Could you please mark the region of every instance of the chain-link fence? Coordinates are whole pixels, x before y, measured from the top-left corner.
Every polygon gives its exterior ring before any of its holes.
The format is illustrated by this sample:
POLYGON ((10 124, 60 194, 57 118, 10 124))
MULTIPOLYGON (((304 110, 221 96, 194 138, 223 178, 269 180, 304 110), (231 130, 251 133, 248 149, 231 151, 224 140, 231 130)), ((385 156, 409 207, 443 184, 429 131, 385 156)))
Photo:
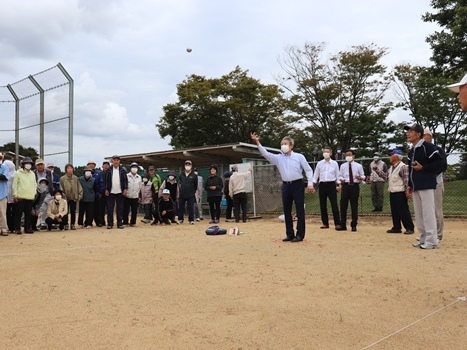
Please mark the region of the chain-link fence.
MULTIPOLYGON (((467 208, 464 203, 467 196, 467 172, 465 160, 467 155, 466 153, 453 153, 448 155, 448 169, 444 177, 444 203, 443 205, 444 215, 448 217, 462 216, 463 217, 467 216, 467 208)), ((282 183, 280 175, 276 167, 270 164, 263 165, 259 164, 254 166, 254 202, 256 206, 256 213, 264 215, 278 215, 282 213, 282 206, 281 187, 282 183)), ((359 213, 362 215, 375 215, 371 212, 374 208, 372 202, 370 185, 362 183, 361 187, 359 205, 359 213)), ((314 194, 306 194, 305 201, 307 214, 320 214, 319 201, 318 193, 314 194)), ((383 210, 377 215, 390 215, 389 194, 386 182, 385 187, 385 194, 383 210)), ((362 165, 367 176, 369 173, 369 166, 373 158, 364 158, 355 160, 362 165)), ((249 193, 249 211, 252 212, 253 195, 249 193)), ((310 162, 311 167, 314 169, 317 162, 310 162)), ((382 159, 389 166, 389 158, 382 159)), ((412 201, 409 201, 411 210, 413 214, 412 201)), ((328 202, 328 211, 332 210, 328 202)), ((340 198, 340 194, 338 194, 338 202, 340 198)))
POLYGON ((31 147, 37 150, 41 158, 47 157, 48 162, 63 163, 67 156, 67 161, 71 162, 73 155, 73 80, 60 63, 55 66, 11 84, 0 86, 0 146, 14 141, 16 147, 15 152, 16 156, 15 160, 17 167, 20 160, 19 144, 26 148, 31 147))

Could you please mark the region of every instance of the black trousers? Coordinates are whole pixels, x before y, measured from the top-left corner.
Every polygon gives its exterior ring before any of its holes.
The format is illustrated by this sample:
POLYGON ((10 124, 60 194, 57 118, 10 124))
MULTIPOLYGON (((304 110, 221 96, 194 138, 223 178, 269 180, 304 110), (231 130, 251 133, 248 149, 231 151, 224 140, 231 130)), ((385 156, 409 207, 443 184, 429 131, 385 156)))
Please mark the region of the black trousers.
POLYGON ((234 208, 234 213, 235 221, 238 222, 240 221, 240 209, 242 212, 242 221, 245 222, 247 221, 247 194, 244 192, 240 192, 242 193, 238 193, 233 196, 234 208))
POLYGON ((135 225, 136 223, 137 214, 138 210, 138 198, 130 198, 124 197, 123 216, 123 224, 126 225, 130 224, 135 225), (130 222, 128 217, 129 215, 131 209, 131 215, 130 222))
POLYGON ((68 208, 68 212, 70 216, 70 220, 69 224, 71 225, 75 225, 76 219, 76 201, 70 200, 68 202, 67 200, 68 208))
POLYGON ((96 225, 99 226, 103 226, 102 219, 103 215, 102 214, 102 208, 101 203, 103 199, 103 197, 99 198, 96 198, 94 202, 93 219, 96 225))
POLYGON ((209 204, 210 210, 211 219, 213 220, 216 219, 220 220, 221 210, 221 206, 220 208, 222 197, 220 196, 217 196, 213 197, 208 197, 207 199, 209 204))
POLYGON ((289 183, 283 182, 282 187, 282 198, 286 230, 286 234, 288 238, 293 238, 295 237, 303 239, 305 236, 305 220, 304 197, 305 199, 304 190, 304 184, 302 179, 300 179, 289 183), (296 235, 294 231, 292 216, 292 207, 294 202, 297 218, 296 235))
POLYGON ((7 218, 7 222, 8 228, 10 232, 14 232, 15 228, 15 224, 16 216, 15 218, 16 212, 16 204, 14 203, 8 203, 7 206, 7 212, 6 216, 7 218))
POLYGON ((79 207, 78 220, 78 225, 83 225, 83 220, 85 215, 84 227, 85 226, 92 226, 94 211, 94 202, 88 202, 80 201, 79 207))
POLYGON ((62 217, 62 222, 59 222, 55 219, 53 219, 49 217, 47 217, 45 221, 49 230, 51 230, 53 224, 58 225, 60 230, 63 230, 65 225, 69 224, 68 223, 68 215, 66 215, 62 217))
POLYGON ((329 225, 329 222, 327 206, 327 199, 329 198, 333 215, 334 225, 339 225, 340 223, 339 211, 337 201, 337 195, 336 184, 335 180, 330 182, 319 182, 319 198, 320 206, 321 218, 323 225, 329 225))
POLYGON ((396 230, 400 230, 402 229, 401 225, 401 221, 406 230, 414 231, 414 226, 405 192, 395 192, 390 194, 390 203, 393 226, 392 228, 396 230))
POLYGON ((106 200, 107 202, 107 216, 108 226, 113 226, 114 224, 114 214, 113 216, 115 206, 116 206, 117 222, 117 226, 122 226, 123 218, 123 211, 124 197, 122 193, 115 194, 111 193, 107 196, 106 200))
POLYGON ((24 229, 31 229, 31 214, 33 201, 31 200, 27 200, 21 199, 16 203, 15 230, 17 231, 21 231, 21 221, 22 215, 24 212, 24 229))
POLYGON ((360 191, 360 185, 358 184, 349 185, 347 182, 342 185, 341 200, 340 204, 341 210, 341 218, 340 223, 343 228, 347 228, 347 212, 349 201, 351 208, 351 227, 356 227, 358 222, 358 202, 360 191))
POLYGON ((234 205, 233 200, 229 195, 225 195, 227 196, 225 197, 227 202, 226 213, 226 219, 230 220, 231 218, 232 220, 232 210, 234 205))
MULTIPOLYGON (((101 226, 106 226, 106 220, 105 216, 107 215, 107 196, 103 195, 100 200, 99 202, 100 212, 99 210, 100 217, 99 222, 103 225, 101 226)), ((96 224, 98 225, 99 224, 96 220, 96 224)))

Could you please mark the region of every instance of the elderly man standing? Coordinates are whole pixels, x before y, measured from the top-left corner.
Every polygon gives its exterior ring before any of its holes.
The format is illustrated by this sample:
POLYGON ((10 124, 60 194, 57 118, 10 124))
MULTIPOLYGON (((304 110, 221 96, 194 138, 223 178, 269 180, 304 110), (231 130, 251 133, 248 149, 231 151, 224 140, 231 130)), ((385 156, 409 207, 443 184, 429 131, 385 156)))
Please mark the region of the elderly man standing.
POLYGON ((463 111, 467 111, 467 73, 461 80, 460 82, 452 84, 447 86, 450 90, 458 94, 457 98, 460 106, 463 111))
POLYGON ((93 211, 93 217, 94 221, 98 227, 102 227, 104 224, 102 221, 103 214, 101 212, 102 204, 101 206, 101 201, 103 201, 104 187, 104 182, 102 174, 96 170, 96 162, 90 159, 87 163, 87 167, 89 167, 96 184, 97 190, 94 202, 93 211))
POLYGON ((117 228, 122 229, 124 228, 123 223, 123 214, 124 196, 126 196, 128 189, 128 178, 125 169, 120 164, 120 157, 115 154, 112 158, 112 166, 109 167, 105 174, 105 195, 107 198, 107 229, 113 229, 114 217, 113 215, 115 206, 116 204, 117 224, 117 228))
POLYGON ((380 212, 383 210, 384 198, 384 185, 386 181, 387 177, 387 165, 380 159, 382 155, 378 152, 373 153, 373 160, 370 164, 370 176, 367 178, 368 182, 371 186, 372 201, 374 208, 373 212, 380 212))
POLYGON ((402 150, 396 149, 390 153, 390 161, 392 165, 389 170, 388 175, 388 184, 390 195, 390 205, 393 224, 392 228, 386 231, 389 233, 402 233, 401 221, 406 230, 404 234, 414 234, 414 226, 408 204, 408 201, 406 193, 408 186, 408 166, 402 162, 402 150))
POLYGON ((257 145, 258 149, 263 156, 278 168, 280 174, 283 182, 282 187, 282 198, 285 221, 286 229, 286 237, 282 241, 298 242, 303 241, 305 234, 305 216, 304 201, 303 172, 305 172, 307 177, 308 182, 307 191, 311 193, 315 192, 313 185, 313 171, 303 155, 298 153, 293 152, 294 140, 290 137, 284 137, 281 142, 281 154, 274 154, 267 151, 260 143, 257 133, 251 133, 251 138, 257 145), (296 235, 294 231, 292 217, 292 206, 295 201, 297 220, 297 224, 296 235))
POLYGON ((423 249, 434 249, 438 248, 437 228, 436 223, 434 193, 436 186, 436 174, 440 172, 443 167, 443 160, 436 146, 423 140, 424 129, 418 124, 403 127, 407 132, 407 141, 413 145, 408 156, 409 166, 409 181, 408 196, 413 196, 413 201, 415 214, 415 218, 420 236, 419 242, 414 243, 413 246, 423 249))
POLYGON ((184 220, 184 216, 185 204, 187 204, 188 210, 188 215, 190 224, 194 225, 194 214, 195 196, 198 186, 198 176, 193 172, 192 167, 192 163, 190 160, 186 160, 184 165, 185 171, 182 171, 179 176, 179 184, 180 182, 179 191, 179 214, 178 216, 179 220, 179 224, 182 224, 184 220))
POLYGON ((329 198, 333 215, 334 224, 336 228, 340 223, 339 211, 337 201, 337 191, 339 171, 339 166, 337 162, 331 159, 332 151, 328 146, 323 151, 323 155, 324 159, 318 162, 316 166, 313 178, 313 183, 315 184, 319 181, 319 192, 318 190, 320 205, 321 218, 323 225, 319 228, 324 229, 329 228, 329 220, 327 208, 327 199, 329 198))
MULTIPOLYGON (((437 174, 436 180, 437 184, 434 195, 435 197, 435 207, 437 227, 437 235, 439 244, 443 240, 444 226, 443 204, 444 188, 443 175, 447 168, 447 163, 446 154, 443 148, 435 145, 444 162, 443 163, 442 171, 437 174)), ((424 133, 423 137, 426 142, 431 143, 433 139, 431 130, 424 129, 424 133)))

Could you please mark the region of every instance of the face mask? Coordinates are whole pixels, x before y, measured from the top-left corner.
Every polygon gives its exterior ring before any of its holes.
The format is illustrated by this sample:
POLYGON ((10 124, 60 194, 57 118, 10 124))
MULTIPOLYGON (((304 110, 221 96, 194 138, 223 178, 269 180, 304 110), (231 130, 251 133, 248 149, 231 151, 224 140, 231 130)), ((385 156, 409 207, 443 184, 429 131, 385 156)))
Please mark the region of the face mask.
POLYGON ((171 175, 172 176, 170 176, 167 178, 172 181, 176 178, 175 177, 171 175))
POLYGON ((85 177, 87 178, 91 177, 91 171, 85 171, 84 174, 85 177))
POLYGON ((134 167, 130 169, 130 170, 132 174, 136 174, 138 169, 134 167))
POLYGON ((185 170, 189 172, 189 170, 190 172, 192 167, 187 165, 186 167, 185 165, 185 170))
POLYGON ((148 182, 148 179, 147 178, 143 178, 143 182, 146 183, 148 182))
POLYGON ((378 156, 374 156, 373 158, 375 161, 379 160, 379 157, 378 156))
POLYGON ((31 169, 32 165, 33 164, 28 163, 24 165, 24 169, 29 170, 31 169))
POLYGON ((346 158, 346 162, 350 162, 348 163, 352 162, 353 158, 352 156, 346 156, 345 160, 346 158))
POLYGON ((61 200, 62 198, 62 196, 61 195, 57 195, 56 194, 55 199, 57 202, 61 200))
POLYGON ((47 185, 41 184, 38 186, 38 190, 40 193, 44 193, 46 190, 47 185))
POLYGON ((288 152, 290 148, 289 149, 289 145, 281 145, 281 150, 283 153, 287 153, 288 152))
POLYGON ((325 153, 324 151, 323 156, 325 159, 329 159, 330 157, 330 153, 326 152, 325 153))

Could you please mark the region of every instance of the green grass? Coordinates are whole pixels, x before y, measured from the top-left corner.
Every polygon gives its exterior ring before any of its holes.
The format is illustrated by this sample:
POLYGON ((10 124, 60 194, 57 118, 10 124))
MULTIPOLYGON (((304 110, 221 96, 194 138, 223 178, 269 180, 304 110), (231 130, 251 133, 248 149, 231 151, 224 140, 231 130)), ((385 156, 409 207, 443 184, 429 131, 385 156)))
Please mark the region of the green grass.
MULTIPOLYGON (((443 210, 445 216, 467 216, 467 207, 466 203, 467 197, 467 180, 461 180, 444 183, 445 187, 443 210)), ((365 215, 372 214, 373 207, 371 199, 371 190, 369 185, 361 185, 359 205, 359 213, 365 215)), ((313 195, 308 194, 305 196, 306 210, 308 214, 320 214, 319 203, 319 198, 317 193, 313 195)), ((387 183, 386 185, 383 212, 378 214, 385 214, 390 215, 389 197, 389 193, 387 190, 387 183)), ((412 200, 409 200, 409 206, 412 213, 413 213, 413 204, 412 200)), ((329 201, 328 202, 328 212, 331 212, 329 201)), ((340 200, 340 194, 338 194, 338 204, 340 200)))

